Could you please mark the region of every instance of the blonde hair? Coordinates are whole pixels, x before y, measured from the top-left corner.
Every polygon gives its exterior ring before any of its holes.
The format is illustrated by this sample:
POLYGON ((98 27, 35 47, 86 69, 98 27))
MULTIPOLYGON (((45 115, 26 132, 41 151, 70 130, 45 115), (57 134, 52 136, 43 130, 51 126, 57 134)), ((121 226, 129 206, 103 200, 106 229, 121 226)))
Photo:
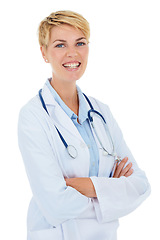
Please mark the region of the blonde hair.
POLYGON ((58 26, 62 24, 67 24, 76 28, 82 31, 88 41, 89 41, 90 33, 90 29, 88 21, 81 15, 75 12, 71 11, 58 11, 52 13, 47 17, 43 20, 41 22, 38 29, 39 41, 40 46, 43 46, 47 48, 49 42, 51 29, 55 26, 58 26))

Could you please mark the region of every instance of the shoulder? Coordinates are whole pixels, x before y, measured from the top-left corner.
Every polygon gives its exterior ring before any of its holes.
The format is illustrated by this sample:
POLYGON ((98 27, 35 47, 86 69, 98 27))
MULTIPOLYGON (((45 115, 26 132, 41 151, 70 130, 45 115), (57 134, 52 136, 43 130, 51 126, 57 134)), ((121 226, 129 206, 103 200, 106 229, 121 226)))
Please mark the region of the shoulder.
POLYGON ((32 112, 33 111, 37 108, 38 104, 37 99, 38 101, 37 96, 36 96, 31 99, 21 107, 20 112, 20 116, 22 113, 22 115, 26 113, 32 112))
POLYGON ((110 109, 108 105, 93 97, 89 96, 89 98, 95 109, 95 110, 99 110, 97 111, 108 113, 109 114, 110 112, 111 114, 110 109))
POLYGON ((43 107, 42 109, 40 101, 37 94, 36 96, 31 99, 20 109, 19 116, 19 122, 21 122, 21 121, 30 123, 38 120, 38 119, 40 120, 44 114, 43 107))
POLYGON ((103 103, 100 101, 92 97, 89 97, 90 100, 93 105, 94 109, 100 112, 103 116, 107 123, 107 125, 111 133, 112 135, 113 133, 113 138, 115 139, 120 138, 118 139, 122 139, 123 136, 118 124, 117 123, 117 122, 112 114, 108 105, 103 103))
POLYGON ((90 100, 93 105, 94 109, 98 111, 103 115, 105 119, 108 123, 111 128, 114 127, 114 126, 116 122, 116 121, 113 116, 111 111, 108 105, 104 103, 93 97, 89 97, 90 100))

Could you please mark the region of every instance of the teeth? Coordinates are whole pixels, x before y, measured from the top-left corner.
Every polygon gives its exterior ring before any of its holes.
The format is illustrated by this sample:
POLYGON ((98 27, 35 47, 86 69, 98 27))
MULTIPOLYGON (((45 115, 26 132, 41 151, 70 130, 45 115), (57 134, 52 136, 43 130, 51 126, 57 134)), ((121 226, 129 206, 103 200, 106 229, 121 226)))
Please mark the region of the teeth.
POLYGON ((75 68, 79 67, 80 63, 67 63, 69 64, 65 64, 62 66, 69 68, 75 68))

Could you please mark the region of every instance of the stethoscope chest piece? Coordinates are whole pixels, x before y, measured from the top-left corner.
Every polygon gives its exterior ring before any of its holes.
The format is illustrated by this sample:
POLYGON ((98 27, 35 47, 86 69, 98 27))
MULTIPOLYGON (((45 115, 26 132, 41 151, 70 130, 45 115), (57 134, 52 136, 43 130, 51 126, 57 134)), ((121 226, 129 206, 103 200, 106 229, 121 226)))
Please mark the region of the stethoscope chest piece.
POLYGON ((71 145, 68 145, 67 148, 68 153, 74 160, 78 155, 77 151, 75 147, 71 145))

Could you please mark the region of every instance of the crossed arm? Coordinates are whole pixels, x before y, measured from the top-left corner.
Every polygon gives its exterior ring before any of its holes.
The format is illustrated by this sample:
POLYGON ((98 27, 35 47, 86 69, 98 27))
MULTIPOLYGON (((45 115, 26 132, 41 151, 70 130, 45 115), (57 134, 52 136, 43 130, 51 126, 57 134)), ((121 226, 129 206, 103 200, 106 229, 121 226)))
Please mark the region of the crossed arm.
MULTIPOLYGON (((96 192, 93 184, 91 179, 89 177, 83 178, 83 177, 81 178, 67 178, 65 179, 66 183, 66 185, 76 189, 78 191, 82 194, 89 198, 96 197, 96 192)), ((113 177, 114 178, 119 178, 122 176, 128 177, 129 176, 133 173, 132 164, 133 163, 130 163, 124 168, 128 160, 128 159, 126 156, 119 164, 117 163, 113 177)))

